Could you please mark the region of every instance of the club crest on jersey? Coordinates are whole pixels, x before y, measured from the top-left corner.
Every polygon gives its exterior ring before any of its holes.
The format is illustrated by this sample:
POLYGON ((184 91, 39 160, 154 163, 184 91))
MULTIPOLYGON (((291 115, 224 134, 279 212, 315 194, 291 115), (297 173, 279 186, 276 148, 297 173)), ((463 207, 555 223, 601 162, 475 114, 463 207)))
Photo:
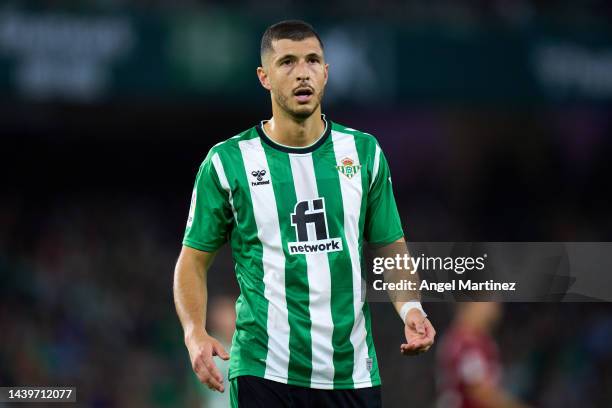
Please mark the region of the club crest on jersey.
POLYGON ((361 165, 356 165, 354 161, 349 157, 346 157, 341 160, 342 165, 338 165, 336 166, 337 170, 346 176, 346 177, 350 179, 355 175, 357 174, 361 167, 361 165))
POLYGON ((263 179, 266 174, 267 173, 265 169, 261 169, 263 170, 252 170, 251 175, 258 181, 252 181, 250 185, 255 186, 265 184, 269 184, 271 180, 263 180, 263 179))

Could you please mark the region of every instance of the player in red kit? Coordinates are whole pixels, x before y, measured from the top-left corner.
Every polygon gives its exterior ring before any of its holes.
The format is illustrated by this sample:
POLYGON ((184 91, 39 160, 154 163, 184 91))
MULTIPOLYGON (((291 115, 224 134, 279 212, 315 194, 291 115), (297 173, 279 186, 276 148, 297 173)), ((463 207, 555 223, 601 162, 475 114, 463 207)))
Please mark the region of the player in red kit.
POLYGON ((451 327, 442 339, 437 355, 439 396, 437 408, 527 408, 524 404, 518 401, 501 388, 501 367, 497 345, 491 336, 492 331, 502 314, 502 305, 492 302, 459 303, 457 314, 451 327))

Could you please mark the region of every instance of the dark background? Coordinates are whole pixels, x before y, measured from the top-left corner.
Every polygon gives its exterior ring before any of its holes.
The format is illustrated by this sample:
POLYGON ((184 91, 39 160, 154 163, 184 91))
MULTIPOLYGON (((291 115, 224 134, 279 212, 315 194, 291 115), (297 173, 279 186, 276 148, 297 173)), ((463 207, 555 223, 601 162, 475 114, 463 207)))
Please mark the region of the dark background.
MULTIPOLYGON (((388 158, 407 240, 419 241, 610 241, 612 228, 609 157, 612 152, 612 37, 610 4, 603 1, 543 1, 281 2, 275 5, 252 2, 181 2, 76 1, 7 2, 0 7, 0 119, 2 184, 0 196, 0 385, 76 385, 81 406, 185 406, 194 385, 171 295, 173 266, 180 249, 195 173, 210 146, 270 117, 268 94, 256 82, 258 41, 266 25, 288 17, 308 18, 321 32, 330 64, 330 82, 323 109, 329 119, 376 135, 388 158), (90 57, 107 44, 99 39, 86 43, 88 27, 101 27, 101 38, 120 38, 121 59, 90 57), (130 35, 111 34, 114 18, 129 29, 130 35)), ((612 398, 612 307, 607 304, 506 304, 504 319, 495 334, 501 348, 507 388, 537 407, 608 407, 612 398)), ((386 406, 435 407, 435 349, 420 357, 399 358, 402 325, 389 304, 373 304, 373 322, 386 406)), ((222 255, 209 275, 210 296, 238 294, 230 258, 222 255)), ((452 318, 453 304, 430 304, 426 308, 441 337, 452 318)))

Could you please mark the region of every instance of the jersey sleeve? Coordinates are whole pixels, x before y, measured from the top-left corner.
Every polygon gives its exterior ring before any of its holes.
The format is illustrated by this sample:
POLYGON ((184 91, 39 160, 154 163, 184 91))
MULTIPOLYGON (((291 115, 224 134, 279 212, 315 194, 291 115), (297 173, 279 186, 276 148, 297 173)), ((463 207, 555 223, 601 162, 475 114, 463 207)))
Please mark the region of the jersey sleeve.
POLYGON ((223 189, 215 167, 214 162, 221 166, 218 154, 210 151, 198 170, 192 195, 188 218, 183 240, 183 245, 207 252, 213 252, 227 242, 232 226, 232 213, 229 201, 229 192, 223 189))
POLYGON ((364 237, 367 242, 373 245, 381 246, 389 244, 404 236, 403 229, 393 193, 390 170, 384 154, 377 144, 376 149, 371 182, 367 200, 367 204, 364 237))

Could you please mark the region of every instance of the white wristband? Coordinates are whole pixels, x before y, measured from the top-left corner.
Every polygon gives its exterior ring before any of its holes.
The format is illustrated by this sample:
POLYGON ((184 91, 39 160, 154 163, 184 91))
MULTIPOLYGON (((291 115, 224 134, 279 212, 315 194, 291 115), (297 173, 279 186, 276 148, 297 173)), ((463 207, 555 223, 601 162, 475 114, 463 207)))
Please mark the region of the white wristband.
POLYGON ((404 304, 401 308, 399 313, 402 320, 405 324, 407 314, 411 309, 415 308, 421 311, 426 318, 427 314, 425 313, 421 304, 419 301, 409 301, 404 304))

